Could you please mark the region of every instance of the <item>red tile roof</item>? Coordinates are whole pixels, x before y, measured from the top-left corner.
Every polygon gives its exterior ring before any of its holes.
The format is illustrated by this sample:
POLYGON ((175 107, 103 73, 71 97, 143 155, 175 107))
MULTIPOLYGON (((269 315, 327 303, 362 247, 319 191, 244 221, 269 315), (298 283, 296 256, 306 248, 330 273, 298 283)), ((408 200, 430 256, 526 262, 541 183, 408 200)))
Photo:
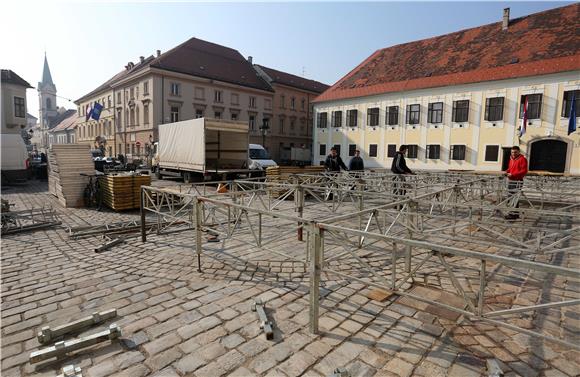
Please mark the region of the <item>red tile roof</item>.
POLYGON ((277 83, 283 85, 289 86, 295 88, 309 91, 317 93, 321 93, 328 89, 330 86, 317 81, 308 79, 298 76, 256 64, 254 66, 260 69, 271 79, 271 83, 277 83))
POLYGON ((77 111, 75 110, 67 110, 67 112, 62 115, 66 116, 65 118, 58 123, 55 127, 50 130, 50 132, 54 132, 66 130, 77 125, 74 123, 81 117, 77 116, 77 111))
POLYGON ((263 90, 273 92, 273 89, 255 71, 251 63, 244 58, 237 50, 195 38, 191 38, 180 45, 168 51, 152 61, 150 66, 169 71, 177 72, 199 77, 207 78, 263 90))
POLYGON ((377 51, 321 95, 313 102, 320 102, 403 91, 540 75, 576 70, 580 69, 580 3, 570 5, 511 20, 508 29, 504 31, 500 22, 461 31, 441 36, 394 46, 377 51))

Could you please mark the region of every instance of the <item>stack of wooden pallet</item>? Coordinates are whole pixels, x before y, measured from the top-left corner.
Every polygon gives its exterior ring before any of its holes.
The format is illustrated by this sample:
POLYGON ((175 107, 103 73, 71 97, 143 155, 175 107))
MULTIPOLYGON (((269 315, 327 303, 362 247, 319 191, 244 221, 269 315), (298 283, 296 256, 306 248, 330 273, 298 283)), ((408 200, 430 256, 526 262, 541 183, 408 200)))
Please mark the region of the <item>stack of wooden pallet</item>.
MULTIPOLYGON (((266 172, 267 182, 280 183, 294 183, 290 181, 290 177, 295 174, 317 174, 325 171, 324 166, 278 166, 274 167, 267 167, 266 172)), ((275 189, 270 191, 272 197, 279 197, 284 195, 288 190, 280 189, 275 189)), ((288 199, 294 198, 293 196, 289 196, 288 199)))
POLYGON ((56 144, 51 147, 48 154, 49 180, 49 192, 56 196, 61 204, 66 207, 81 207, 84 205, 83 194, 88 182, 89 178, 80 174, 94 175, 95 171, 89 145, 73 144, 56 144))
POLYGON ((142 185, 151 185, 151 175, 141 175, 134 173, 119 173, 117 174, 112 174, 100 177, 99 182, 104 204, 115 211, 126 210, 140 208, 140 189, 142 185))

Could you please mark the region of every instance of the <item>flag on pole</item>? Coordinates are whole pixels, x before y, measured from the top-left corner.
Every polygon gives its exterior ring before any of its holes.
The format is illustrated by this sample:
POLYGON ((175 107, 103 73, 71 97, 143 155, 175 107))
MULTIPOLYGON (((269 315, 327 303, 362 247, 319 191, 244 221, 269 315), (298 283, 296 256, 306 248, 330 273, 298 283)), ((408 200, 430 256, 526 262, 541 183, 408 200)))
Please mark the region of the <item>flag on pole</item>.
POLYGON ((92 110, 91 106, 89 103, 86 107, 86 121, 87 121, 91 118, 92 110))
POLYGON ((526 132, 527 126, 528 117, 527 113, 528 103, 528 99, 526 95, 525 99, 523 111, 523 116, 522 123, 520 129, 520 133, 519 137, 521 138, 526 132))
POLYGON ((568 133, 568 135, 576 131, 576 101, 575 97, 576 91, 573 91, 572 100, 569 116, 568 133))
POLYGON ((98 121, 100 117, 101 112, 104 106, 97 102, 95 102, 91 112, 91 118, 98 121))

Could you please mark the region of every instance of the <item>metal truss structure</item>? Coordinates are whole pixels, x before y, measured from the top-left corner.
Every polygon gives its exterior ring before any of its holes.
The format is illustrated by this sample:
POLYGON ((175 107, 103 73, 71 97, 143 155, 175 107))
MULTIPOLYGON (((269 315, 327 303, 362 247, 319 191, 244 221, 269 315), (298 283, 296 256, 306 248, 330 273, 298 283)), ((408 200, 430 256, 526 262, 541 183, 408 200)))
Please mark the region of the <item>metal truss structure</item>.
MULTIPOLYGON (((318 332, 321 282, 333 276, 389 291, 421 305, 439 308, 473 321, 480 321, 551 341, 576 349, 580 348, 569 333, 543 327, 539 321, 557 310, 578 309, 580 292, 574 289, 580 281, 580 274, 571 261, 580 253, 580 179, 571 177, 529 177, 520 193, 509 195, 504 177, 476 174, 440 173, 400 176, 384 172, 366 172, 358 175, 342 174, 296 175, 284 183, 239 180, 224 182, 227 193, 216 193, 216 183, 193 185, 176 189, 142 188, 141 225, 148 220, 160 225, 155 230, 159 235, 174 227, 195 230, 195 251, 198 271, 202 271, 201 257, 204 252, 203 233, 218 236, 223 244, 233 239, 266 254, 305 264, 309 268, 310 286, 310 330, 318 332), (444 293, 457 298, 449 302, 433 297, 444 293), (503 218, 506 213, 518 213, 518 220, 510 221, 503 218), (563 284, 572 288, 564 293, 563 284)), ((147 227, 141 227, 142 242, 147 240, 147 227)))
POLYGON ((55 210, 50 207, 43 207, 41 208, 33 208, 28 210, 14 211, 2 211, 1 216, 1 235, 6 235, 44 229, 62 224, 55 210))

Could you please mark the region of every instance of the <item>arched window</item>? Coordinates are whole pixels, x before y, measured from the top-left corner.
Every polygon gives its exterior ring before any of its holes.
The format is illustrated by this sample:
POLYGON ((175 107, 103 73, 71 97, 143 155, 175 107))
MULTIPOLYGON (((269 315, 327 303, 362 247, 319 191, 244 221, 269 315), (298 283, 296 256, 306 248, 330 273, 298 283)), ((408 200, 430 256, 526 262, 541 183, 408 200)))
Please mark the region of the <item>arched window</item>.
POLYGON ((52 99, 48 98, 46 100, 46 106, 49 111, 52 107, 51 100, 52 99))

